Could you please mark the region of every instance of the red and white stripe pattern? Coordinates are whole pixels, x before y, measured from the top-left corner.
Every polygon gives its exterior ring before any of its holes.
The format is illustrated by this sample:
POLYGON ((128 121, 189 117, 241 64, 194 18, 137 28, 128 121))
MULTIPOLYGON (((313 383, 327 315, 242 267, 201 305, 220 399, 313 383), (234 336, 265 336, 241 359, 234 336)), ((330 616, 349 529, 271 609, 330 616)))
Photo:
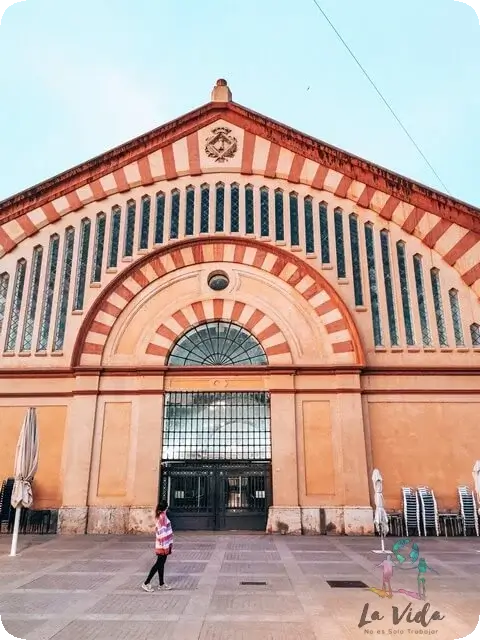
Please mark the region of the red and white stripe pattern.
POLYGON ((207 301, 200 301, 187 306, 177 311, 157 329, 154 339, 147 347, 147 354, 161 358, 159 362, 165 365, 165 360, 172 346, 183 333, 191 327, 203 322, 215 320, 223 320, 237 322, 254 335, 262 346, 267 356, 269 364, 292 364, 293 360, 288 342, 277 324, 261 311, 241 302, 221 299, 215 299, 207 301))
MULTIPOLYGON (((345 306, 333 289, 314 268, 300 259, 276 247, 266 246, 255 241, 212 239, 205 241, 190 241, 166 250, 160 255, 148 256, 140 265, 134 266, 104 299, 100 298, 96 312, 86 332, 86 337, 80 349, 74 351, 81 353, 79 365, 100 365, 104 348, 114 323, 131 300, 143 289, 157 279, 180 268, 195 264, 226 262, 253 266, 281 279, 297 291, 308 303, 324 326, 329 340, 332 362, 345 364, 364 363, 359 338, 345 306)), ((255 334, 265 348, 270 359, 281 355, 284 363, 291 362, 290 349, 279 328, 259 311, 239 303, 233 304, 217 298, 207 302, 196 303, 172 316, 171 320, 158 329, 156 339, 149 347, 149 353, 157 355, 164 359, 172 343, 186 328, 202 320, 222 318, 240 321, 255 334)))
POLYGON ((250 175, 255 174, 274 179, 281 178, 293 184, 303 184, 317 190, 329 192, 362 208, 370 209, 386 220, 395 222, 407 232, 421 239, 428 248, 436 250, 450 265, 455 267, 467 285, 472 286, 480 298, 480 224, 474 229, 468 229, 467 216, 458 211, 459 224, 442 217, 442 205, 425 197, 422 207, 414 206, 365 183, 370 179, 365 170, 365 181, 352 179, 336 169, 328 168, 305 156, 313 154, 306 151, 304 155, 242 129, 242 119, 236 114, 229 114, 219 121, 159 149, 138 160, 110 172, 88 184, 75 189, 65 195, 32 210, 25 208, 20 216, 0 226, 0 257, 13 249, 25 238, 34 234, 45 225, 52 223, 94 201, 100 201, 115 194, 127 192, 141 185, 145 187, 161 181, 170 181, 184 175, 195 176, 213 172, 212 162, 203 151, 205 135, 215 126, 222 124, 237 127, 236 134, 239 141, 239 151, 229 163, 219 169, 250 175))

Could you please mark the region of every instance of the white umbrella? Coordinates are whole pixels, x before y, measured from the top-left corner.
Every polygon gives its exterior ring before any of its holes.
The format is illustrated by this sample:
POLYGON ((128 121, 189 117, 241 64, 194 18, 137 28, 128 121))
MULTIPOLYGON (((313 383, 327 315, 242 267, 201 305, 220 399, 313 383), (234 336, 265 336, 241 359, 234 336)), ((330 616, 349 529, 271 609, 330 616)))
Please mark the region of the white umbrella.
POLYGON ((472 474, 473 475, 475 492, 476 494, 476 500, 478 506, 479 504, 479 515, 480 513, 480 460, 477 460, 475 463, 472 474))
POLYGON ((29 508, 32 504, 33 500, 32 487, 31 485, 38 467, 38 452, 37 421, 35 408, 30 407, 27 411, 17 445, 15 461, 15 480, 12 493, 11 504, 16 511, 11 550, 10 556, 16 556, 21 511, 22 507, 29 508))
POLYGON ((378 553, 385 553, 385 538, 389 531, 388 516, 384 507, 383 488, 383 479, 379 470, 375 469, 372 474, 372 479, 374 491, 375 511, 374 524, 381 537, 382 550, 374 552, 378 553))

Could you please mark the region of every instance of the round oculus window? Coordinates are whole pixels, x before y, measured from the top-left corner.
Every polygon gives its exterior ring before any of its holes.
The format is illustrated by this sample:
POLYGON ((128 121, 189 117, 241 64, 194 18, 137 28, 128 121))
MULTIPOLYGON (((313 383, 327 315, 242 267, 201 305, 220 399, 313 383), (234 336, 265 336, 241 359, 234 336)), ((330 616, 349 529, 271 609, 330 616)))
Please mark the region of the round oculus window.
POLYGON ((208 278, 208 285, 212 290, 217 291, 223 291, 228 287, 229 283, 229 279, 226 273, 220 272, 216 272, 211 274, 208 278))

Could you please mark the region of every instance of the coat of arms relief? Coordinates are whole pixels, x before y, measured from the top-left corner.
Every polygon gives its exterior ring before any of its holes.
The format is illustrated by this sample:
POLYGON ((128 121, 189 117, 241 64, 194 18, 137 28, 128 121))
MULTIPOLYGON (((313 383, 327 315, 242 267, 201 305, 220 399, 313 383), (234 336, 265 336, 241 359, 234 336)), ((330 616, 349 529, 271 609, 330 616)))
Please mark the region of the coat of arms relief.
POLYGON ((217 162, 222 163, 234 157, 238 149, 237 140, 232 134, 231 136, 232 131, 225 127, 218 127, 212 130, 212 134, 206 141, 205 153, 217 162))

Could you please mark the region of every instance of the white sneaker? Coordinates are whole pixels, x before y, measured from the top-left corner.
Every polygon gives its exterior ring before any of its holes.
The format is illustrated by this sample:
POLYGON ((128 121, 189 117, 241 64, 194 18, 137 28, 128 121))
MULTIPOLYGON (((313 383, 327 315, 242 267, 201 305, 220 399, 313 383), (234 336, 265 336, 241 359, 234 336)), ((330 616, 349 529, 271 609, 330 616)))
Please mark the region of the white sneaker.
POLYGON ((162 585, 159 585, 158 588, 159 591, 170 590, 172 590, 172 587, 166 584, 162 585))
POLYGON ((144 584, 146 583, 142 584, 141 588, 145 591, 149 593, 155 592, 154 591, 153 587, 149 584, 144 584))

